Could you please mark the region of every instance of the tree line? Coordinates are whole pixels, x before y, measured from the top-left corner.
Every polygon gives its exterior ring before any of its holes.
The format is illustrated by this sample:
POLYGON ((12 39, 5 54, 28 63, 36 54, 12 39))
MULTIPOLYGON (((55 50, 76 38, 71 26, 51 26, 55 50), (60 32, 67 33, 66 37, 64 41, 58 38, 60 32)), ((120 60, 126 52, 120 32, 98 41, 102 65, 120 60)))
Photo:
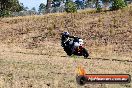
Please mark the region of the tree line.
POLYGON ((56 10, 52 10, 52 8, 57 9, 55 8, 63 7, 64 9, 64 11, 69 12, 75 12, 80 9, 91 8, 95 8, 99 11, 103 8, 111 10, 117 10, 125 7, 125 5, 126 7, 128 3, 132 3, 132 0, 47 0, 47 3, 45 7, 46 12, 50 13, 51 12, 57 12, 56 10))
POLYGON ((99 11, 103 8, 107 9, 107 8, 111 10, 117 10, 125 7, 126 5, 127 7, 127 4, 132 2, 131 0, 73 0, 75 1, 71 0, 47 0, 47 4, 41 3, 39 6, 39 8, 37 12, 35 7, 34 7, 30 10, 29 11, 28 7, 24 7, 23 3, 21 3, 17 0, 0 0, 0 17, 9 16, 14 12, 26 11, 35 12, 38 14, 42 14, 56 12, 64 12, 64 11, 72 13, 70 12, 78 12, 76 11, 80 9, 91 8, 96 8, 98 12, 99 11))

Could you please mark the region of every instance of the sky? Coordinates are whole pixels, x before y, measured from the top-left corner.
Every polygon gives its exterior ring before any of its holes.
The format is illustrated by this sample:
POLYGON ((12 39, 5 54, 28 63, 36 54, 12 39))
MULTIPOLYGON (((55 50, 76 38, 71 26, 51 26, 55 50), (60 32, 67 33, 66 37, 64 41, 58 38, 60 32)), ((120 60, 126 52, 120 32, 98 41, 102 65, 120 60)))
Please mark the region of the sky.
POLYGON ((42 3, 46 4, 47 0, 19 0, 19 2, 24 4, 24 6, 29 8, 30 9, 34 7, 35 7, 37 11, 41 2, 42 3))

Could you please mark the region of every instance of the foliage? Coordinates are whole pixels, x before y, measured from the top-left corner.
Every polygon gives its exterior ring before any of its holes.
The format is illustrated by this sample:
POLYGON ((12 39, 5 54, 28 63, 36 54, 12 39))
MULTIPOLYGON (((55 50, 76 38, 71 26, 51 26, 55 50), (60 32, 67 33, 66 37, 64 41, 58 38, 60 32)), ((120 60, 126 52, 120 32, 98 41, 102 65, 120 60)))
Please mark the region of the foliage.
POLYGON ((20 7, 21 11, 26 11, 30 8, 27 7, 24 7, 23 3, 20 3, 20 7))
POLYGON ((128 6, 127 0, 124 0, 126 6, 128 6))
POLYGON ((111 0, 101 0, 103 4, 105 7, 109 7, 111 0))
POLYGON ((93 8, 96 1, 97 0, 89 0, 85 1, 85 7, 87 8, 88 7, 93 8))
POLYGON ((49 13, 50 11, 52 0, 47 0, 46 8, 46 12, 49 13))
POLYGON ((83 1, 77 0, 75 2, 77 6, 77 9, 84 9, 85 6, 83 1))
POLYGON ((38 12, 40 13, 44 13, 46 9, 46 5, 43 3, 42 2, 39 6, 39 8, 38 12))
POLYGON ((0 16, 6 16, 10 15, 11 12, 17 12, 22 10, 22 7, 20 5, 18 0, 0 0, 0 13, 1 11, 0 16))
POLYGON ((124 8, 126 6, 126 2, 125 4, 124 0, 112 0, 112 5, 110 9, 112 10, 116 10, 124 8))
POLYGON ((77 7, 75 3, 71 1, 67 1, 65 5, 65 11, 68 13, 72 13, 77 12, 77 7))
POLYGON ((111 3, 110 2, 111 0, 101 0, 103 4, 111 3))
POLYGON ((30 10, 36 12, 36 8, 34 7, 30 10))
POLYGON ((98 4, 96 10, 97 8, 97 12, 101 12, 102 10, 102 8, 100 4, 98 4))
POLYGON ((0 13, 0 17, 6 17, 10 15, 10 11, 6 10, 4 10, 2 11, 1 9, 0 13))
POLYGON ((59 7, 61 3, 62 0, 53 0, 52 3, 52 7, 59 7))

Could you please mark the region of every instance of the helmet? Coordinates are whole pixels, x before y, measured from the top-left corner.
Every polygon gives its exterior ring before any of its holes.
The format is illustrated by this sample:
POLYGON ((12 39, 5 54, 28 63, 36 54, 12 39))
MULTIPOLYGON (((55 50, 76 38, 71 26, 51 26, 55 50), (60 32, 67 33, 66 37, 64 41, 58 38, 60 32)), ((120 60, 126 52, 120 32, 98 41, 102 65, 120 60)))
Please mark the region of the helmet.
POLYGON ((69 32, 63 32, 63 35, 68 36, 69 36, 69 32))
POLYGON ((63 32, 62 35, 66 37, 70 36, 69 35, 69 32, 63 32))

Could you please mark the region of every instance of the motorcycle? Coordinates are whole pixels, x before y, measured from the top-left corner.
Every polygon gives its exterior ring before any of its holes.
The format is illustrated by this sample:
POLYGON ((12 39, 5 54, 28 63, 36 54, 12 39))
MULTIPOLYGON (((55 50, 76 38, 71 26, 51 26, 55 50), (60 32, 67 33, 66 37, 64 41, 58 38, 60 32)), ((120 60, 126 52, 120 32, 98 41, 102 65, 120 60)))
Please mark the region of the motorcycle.
POLYGON ((82 39, 77 37, 73 39, 69 39, 67 42, 63 42, 63 40, 61 40, 61 44, 64 50, 67 54, 68 56, 75 55, 80 56, 84 56, 84 58, 88 58, 89 54, 87 50, 84 48, 83 44, 84 44, 82 39))

